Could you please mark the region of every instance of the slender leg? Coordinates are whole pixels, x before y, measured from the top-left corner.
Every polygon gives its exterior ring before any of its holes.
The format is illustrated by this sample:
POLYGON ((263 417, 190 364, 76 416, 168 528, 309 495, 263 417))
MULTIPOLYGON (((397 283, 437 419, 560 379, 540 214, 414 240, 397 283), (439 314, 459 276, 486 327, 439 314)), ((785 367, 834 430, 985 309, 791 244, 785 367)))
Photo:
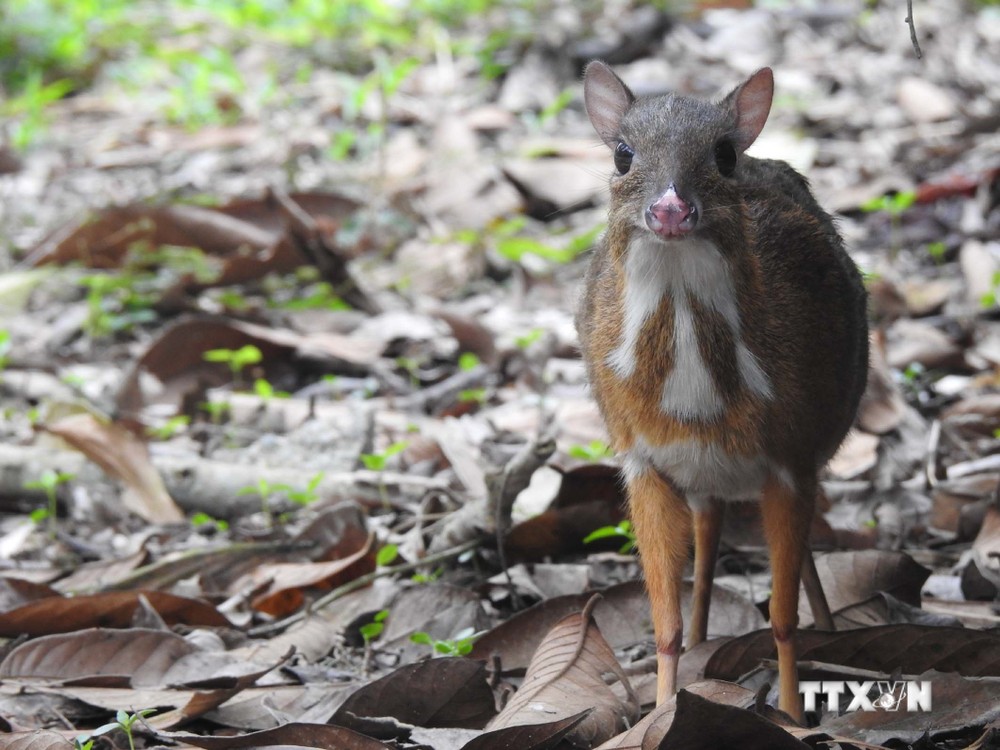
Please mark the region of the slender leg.
POLYGON ((683 571, 687 559, 691 536, 691 513, 684 499, 661 477, 653 471, 647 470, 628 480, 630 510, 648 589, 657 650, 657 704, 661 703, 676 692, 676 672, 682 644, 683 623, 680 602, 680 594, 683 571))
POLYGON ((833 631, 835 627, 830 609, 818 575, 814 558, 808 551, 803 560, 802 575, 802 580, 817 629, 833 631))
POLYGON ((808 551, 808 536, 814 505, 814 490, 812 486, 794 490, 772 477, 764 486, 762 509, 763 522, 770 549, 772 573, 772 594, 770 604, 771 623, 778 654, 779 688, 779 708, 799 720, 803 719, 796 667, 795 629, 798 623, 797 611, 800 577, 804 558, 808 551))
POLYGON ((715 567, 721 534, 725 505, 721 500, 711 498, 707 507, 694 512, 694 539, 695 551, 693 605, 687 644, 688 648, 704 641, 707 636, 708 618, 715 567))

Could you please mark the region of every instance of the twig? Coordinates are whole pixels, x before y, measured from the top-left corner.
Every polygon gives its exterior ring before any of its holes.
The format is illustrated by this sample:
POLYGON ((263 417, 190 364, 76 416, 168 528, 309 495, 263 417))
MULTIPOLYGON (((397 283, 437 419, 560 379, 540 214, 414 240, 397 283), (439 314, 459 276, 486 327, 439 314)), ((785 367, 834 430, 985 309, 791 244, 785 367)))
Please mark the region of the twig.
POLYGON ((907 16, 905 20, 909 27, 911 42, 917 59, 922 59, 922 52, 918 40, 913 17, 912 0, 907 0, 907 16))
POLYGON ((310 613, 328 606, 345 595, 368 585, 379 578, 399 573, 408 572, 454 557, 479 546, 480 540, 475 540, 435 553, 415 561, 379 569, 359 577, 333 590, 311 603, 308 607, 293 614, 286 618, 251 629, 248 634, 252 637, 265 636, 286 628, 304 619, 310 613))

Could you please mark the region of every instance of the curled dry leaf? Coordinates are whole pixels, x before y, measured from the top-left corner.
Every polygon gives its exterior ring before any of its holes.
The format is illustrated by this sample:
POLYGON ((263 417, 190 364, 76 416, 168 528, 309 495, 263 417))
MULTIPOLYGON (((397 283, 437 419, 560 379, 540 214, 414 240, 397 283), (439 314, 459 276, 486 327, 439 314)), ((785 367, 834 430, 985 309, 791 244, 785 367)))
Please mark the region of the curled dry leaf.
POLYGON ((596 596, 583 610, 563 618, 546 634, 532 659, 520 689, 488 726, 489 731, 515 725, 533 724, 558 718, 567 718, 587 709, 593 709, 591 713, 566 736, 576 746, 590 747, 613 736, 638 719, 639 705, 628 679, 591 616, 596 596), (624 703, 605 682, 604 675, 615 675, 625 690, 627 697, 624 703))
POLYGON ((252 605, 255 609, 275 617, 287 616, 299 608, 305 601, 305 588, 332 588, 356 577, 372 572, 375 568, 375 560, 371 552, 373 537, 369 536, 361 548, 340 559, 315 563, 277 563, 261 565, 254 569, 251 578, 259 584, 270 580, 268 590, 253 599, 252 605))
POLYGON ((129 627, 142 597, 152 606, 168 625, 183 624, 195 626, 220 627, 230 626, 229 621, 212 606, 202 601, 157 591, 124 591, 72 597, 51 597, 32 602, 16 609, 0 614, 0 637, 15 637, 21 634, 36 636, 68 632, 97 626, 125 628, 129 627))
POLYGON ((493 693, 486 680, 485 666, 482 662, 461 658, 438 658, 406 665, 383 677, 360 688, 347 699, 334 715, 330 722, 343 726, 361 729, 362 723, 358 723, 359 718, 389 717, 408 724, 424 727, 482 728, 495 713, 493 693))
MULTIPOLYGON (((842 632, 799 631, 796 636, 800 660, 821 662, 882 672, 915 675, 932 669, 959 673, 965 676, 1000 676, 1000 634, 957 628, 905 624, 880 626, 842 632)), ((773 636, 770 630, 761 630, 732 640, 720 647, 706 664, 706 675, 718 679, 736 680, 758 666, 761 660, 775 658, 773 636)))
POLYGON ((183 521, 184 515, 171 498, 158 472, 151 462, 147 446, 131 432, 116 422, 102 422, 90 414, 75 414, 45 427, 46 431, 60 437, 100 466, 109 475, 123 482, 127 489, 122 498, 127 509, 146 520, 155 523, 169 523, 183 521))

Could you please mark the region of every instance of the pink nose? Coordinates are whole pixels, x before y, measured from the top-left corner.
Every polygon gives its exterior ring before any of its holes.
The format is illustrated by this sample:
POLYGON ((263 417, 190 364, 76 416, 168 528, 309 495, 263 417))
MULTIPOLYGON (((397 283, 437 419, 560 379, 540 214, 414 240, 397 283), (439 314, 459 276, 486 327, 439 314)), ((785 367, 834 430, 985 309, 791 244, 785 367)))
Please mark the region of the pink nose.
POLYGON ((665 193, 646 209, 645 216, 646 224, 652 231, 665 238, 674 238, 684 236, 694 228, 697 222, 697 210, 695 206, 687 202, 677 194, 675 186, 671 183, 665 193))

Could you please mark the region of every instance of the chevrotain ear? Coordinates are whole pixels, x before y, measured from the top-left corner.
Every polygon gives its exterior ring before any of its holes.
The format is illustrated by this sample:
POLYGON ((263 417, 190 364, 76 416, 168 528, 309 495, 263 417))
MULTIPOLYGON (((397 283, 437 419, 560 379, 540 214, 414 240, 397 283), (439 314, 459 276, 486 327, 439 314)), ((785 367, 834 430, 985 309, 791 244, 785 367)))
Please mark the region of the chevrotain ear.
POLYGON ((584 91, 585 105, 590 121, 601 138, 610 148, 615 148, 619 138, 622 118, 633 102, 635 97, 622 80, 602 61, 593 61, 586 66, 584 77, 584 91))
POLYGON ((773 74, 770 68, 765 67, 757 71, 731 93, 724 102, 732 108, 736 116, 735 147, 742 152, 754 142, 763 128, 768 116, 772 102, 773 92, 773 74))

